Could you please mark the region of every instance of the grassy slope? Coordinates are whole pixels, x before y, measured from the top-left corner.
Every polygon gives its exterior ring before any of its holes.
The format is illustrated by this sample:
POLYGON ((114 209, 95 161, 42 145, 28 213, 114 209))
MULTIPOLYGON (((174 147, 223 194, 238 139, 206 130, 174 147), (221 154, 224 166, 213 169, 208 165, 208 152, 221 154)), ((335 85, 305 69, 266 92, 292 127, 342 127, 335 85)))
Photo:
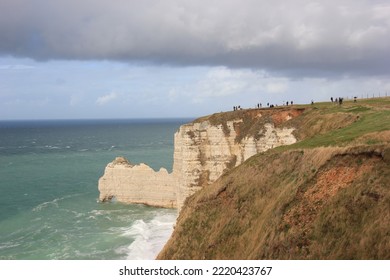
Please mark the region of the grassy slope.
POLYGON ((390 99, 364 100, 358 103, 347 103, 342 106, 326 103, 307 106, 305 113, 282 125, 297 127, 296 135, 302 141, 290 146, 280 147, 255 156, 236 168, 227 173, 211 186, 200 191, 188 199, 180 214, 174 233, 158 257, 162 259, 390 259, 390 99))

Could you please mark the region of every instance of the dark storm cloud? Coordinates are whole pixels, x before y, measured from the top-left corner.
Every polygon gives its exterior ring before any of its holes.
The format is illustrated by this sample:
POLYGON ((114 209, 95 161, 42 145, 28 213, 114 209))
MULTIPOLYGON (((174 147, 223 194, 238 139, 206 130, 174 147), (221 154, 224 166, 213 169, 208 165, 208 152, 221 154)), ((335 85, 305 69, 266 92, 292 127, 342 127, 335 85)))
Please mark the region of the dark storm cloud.
POLYGON ((292 75, 328 75, 332 74, 359 75, 386 75, 390 69, 390 5, 389 1, 338 0, 320 1, 316 2, 303 0, 292 1, 228 0, 191 1, 187 0, 144 1, 118 0, 114 1, 104 0, 0 0, 0 55, 9 55, 21 57, 30 57, 38 60, 55 59, 101 59, 131 61, 143 61, 176 65, 224 65, 230 67, 245 67, 288 72, 292 75))

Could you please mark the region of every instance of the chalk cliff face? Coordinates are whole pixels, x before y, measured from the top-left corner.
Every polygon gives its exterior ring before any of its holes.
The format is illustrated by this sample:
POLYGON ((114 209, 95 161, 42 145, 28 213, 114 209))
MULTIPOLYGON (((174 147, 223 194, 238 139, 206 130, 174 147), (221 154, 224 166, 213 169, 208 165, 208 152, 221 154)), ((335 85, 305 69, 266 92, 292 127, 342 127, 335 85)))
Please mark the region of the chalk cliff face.
POLYGON ((226 170, 239 165, 250 157, 269 148, 294 143, 296 140, 292 133, 294 128, 275 128, 273 124, 269 123, 265 125, 262 132, 263 136, 257 140, 252 136, 243 138, 240 142, 236 142, 237 131, 233 128, 243 122, 241 119, 225 122, 230 133, 225 133, 222 125, 212 125, 209 121, 197 122, 181 126, 179 130, 175 135, 175 143, 173 172, 178 181, 177 188, 177 204, 180 209, 186 197, 192 194, 197 190, 210 184, 218 179, 226 170))
POLYGON ((295 144, 296 140, 293 134, 294 128, 283 127, 283 123, 301 114, 299 110, 289 109, 287 110, 247 110, 240 112, 223 113, 200 119, 188 124, 182 125, 174 135, 174 160, 173 171, 169 174, 164 168, 157 172, 144 164, 132 166, 126 159, 118 158, 107 166, 104 174, 99 181, 100 200, 105 201, 114 198, 119 201, 131 203, 141 203, 154 206, 178 208, 180 209, 185 199, 201 188, 205 187, 215 181, 227 170, 239 165, 253 155, 281 145, 295 144))

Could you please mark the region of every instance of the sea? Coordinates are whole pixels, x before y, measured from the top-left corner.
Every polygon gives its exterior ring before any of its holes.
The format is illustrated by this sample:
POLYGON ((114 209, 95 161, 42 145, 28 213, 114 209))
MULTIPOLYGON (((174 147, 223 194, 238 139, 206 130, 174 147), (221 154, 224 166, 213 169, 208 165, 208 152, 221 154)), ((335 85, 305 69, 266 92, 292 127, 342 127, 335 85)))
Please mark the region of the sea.
POLYGON ((106 165, 118 156, 124 156, 133 164, 145 163, 158 171, 162 166, 171 172, 173 164, 173 137, 180 125, 190 121, 186 119, 150 119, 148 120, 74 120, 0 121, 0 259, 11 260, 120 260, 124 259, 143 260, 154 259, 172 233, 177 216, 177 210, 150 207, 143 205, 134 205, 117 202, 98 202, 98 180, 103 174, 106 165))

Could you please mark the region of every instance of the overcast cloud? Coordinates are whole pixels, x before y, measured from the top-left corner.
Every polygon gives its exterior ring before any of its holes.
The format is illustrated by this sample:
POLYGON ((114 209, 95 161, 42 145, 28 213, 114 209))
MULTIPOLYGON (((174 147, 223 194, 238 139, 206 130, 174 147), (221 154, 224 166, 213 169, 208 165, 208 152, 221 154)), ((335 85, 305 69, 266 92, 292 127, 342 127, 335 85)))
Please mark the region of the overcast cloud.
POLYGON ((366 97, 390 95, 390 0, 325 0, 319 1, 297 0, 112 0, 0 0, 0 119, 59 118, 123 118, 156 117, 194 117, 230 109, 235 105, 253 107, 260 102, 282 104, 287 100, 297 103, 308 103, 312 100, 329 100, 331 96, 366 97))
POLYGON ((0 0, 0 54, 34 58, 38 60, 55 59, 102 59, 126 61, 144 61, 177 65, 224 65, 228 67, 246 67, 286 73, 290 76, 357 75, 386 75, 390 69, 390 1, 356 0, 339 0, 315 1, 300 0, 292 1, 272 0, 214 0, 200 1, 186 0, 142 1, 120 0, 60 0, 56 1, 40 0, 0 0))

